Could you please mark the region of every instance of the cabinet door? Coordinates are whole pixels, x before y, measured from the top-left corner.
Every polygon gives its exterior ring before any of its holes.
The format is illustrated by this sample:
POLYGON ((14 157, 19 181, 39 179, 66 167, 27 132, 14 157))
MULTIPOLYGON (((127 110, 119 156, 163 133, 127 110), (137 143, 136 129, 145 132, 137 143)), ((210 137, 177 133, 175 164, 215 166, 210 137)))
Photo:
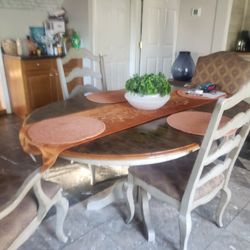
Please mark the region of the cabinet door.
POLYGON ((43 106, 52 102, 57 101, 56 86, 55 77, 52 73, 46 72, 30 72, 28 73, 27 74, 27 85, 29 94, 30 106, 31 111, 35 109, 36 108, 43 106))

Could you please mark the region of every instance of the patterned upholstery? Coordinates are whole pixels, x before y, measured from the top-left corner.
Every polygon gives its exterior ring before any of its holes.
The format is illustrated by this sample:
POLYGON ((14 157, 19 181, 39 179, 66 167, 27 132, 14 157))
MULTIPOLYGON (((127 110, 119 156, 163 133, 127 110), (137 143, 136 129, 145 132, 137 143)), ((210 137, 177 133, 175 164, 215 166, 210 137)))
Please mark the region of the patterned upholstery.
MULTIPOLYGON (((138 178, 142 180, 148 184, 153 186, 164 193, 180 202, 185 191, 187 183, 193 167, 194 163, 196 159, 197 153, 193 153, 186 156, 175 160, 162 163, 142 166, 136 166, 129 168, 129 173, 138 178)), ((218 186, 224 181, 224 176, 220 175, 199 188, 197 190, 195 196, 195 201, 203 197, 208 194, 218 186)), ((203 175, 209 171, 212 167, 207 166, 204 171, 203 175)))
POLYGON ((210 81, 219 86, 219 89, 229 94, 233 94, 245 83, 250 79, 250 63, 242 58, 234 52, 218 52, 205 56, 199 57, 197 63, 194 75, 192 79, 192 84, 197 85, 205 82, 210 81))
MULTIPOLYGON (((35 217, 37 214, 37 202, 32 192, 30 192, 17 207, 14 211, 0 221, 0 240, 1 244, 0 249, 7 249, 10 245, 20 234, 35 217)), ((10 200, 21 185, 24 180, 18 176, 6 175, 0 175, 0 190, 1 188, 0 197, 0 204, 3 205, 10 200)), ((60 189, 58 185, 47 181, 41 181, 42 188, 47 196, 51 198, 57 193, 60 189)))

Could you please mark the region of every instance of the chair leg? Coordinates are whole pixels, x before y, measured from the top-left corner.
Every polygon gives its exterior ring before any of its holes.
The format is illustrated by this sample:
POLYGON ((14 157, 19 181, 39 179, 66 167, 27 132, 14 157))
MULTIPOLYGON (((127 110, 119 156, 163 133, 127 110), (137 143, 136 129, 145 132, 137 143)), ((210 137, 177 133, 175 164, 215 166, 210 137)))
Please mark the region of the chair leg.
POLYGON ((187 250, 187 245, 189 237, 191 232, 192 224, 191 216, 191 212, 189 212, 184 215, 180 214, 179 216, 179 220, 180 236, 180 249, 183 250, 187 250))
POLYGON ((223 225, 222 218, 225 210, 231 198, 231 190, 227 187, 225 187, 225 188, 221 190, 221 197, 220 201, 216 214, 216 222, 218 226, 219 227, 223 227, 223 225))
POLYGON ((150 198, 147 192, 141 188, 139 190, 139 197, 140 201, 139 201, 141 212, 143 219, 144 224, 147 236, 147 240, 150 242, 154 242, 155 240, 155 233, 151 222, 149 206, 149 198, 150 198))
POLYGON ((90 164, 88 164, 88 167, 90 171, 91 176, 90 177, 90 184, 93 186, 95 183, 95 166, 90 164))
POLYGON ((134 186, 132 183, 127 183, 126 197, 127 203, 129 210, 129 214, 126 220, 126 222, 127 224, 131 222, 134 217, 135 211, 135 207, 133 194, 134 186))
POLYGON ((68 204, 68 200, 66 198, 62 197, 62 195, 61 193, 57 203, 56 204, 56 224, 56 234, 58 238, 59 239, 64 242, 67 242, 68 238, 64 233, 63 227, 65 218, 67 214, 69 206, 68 204))

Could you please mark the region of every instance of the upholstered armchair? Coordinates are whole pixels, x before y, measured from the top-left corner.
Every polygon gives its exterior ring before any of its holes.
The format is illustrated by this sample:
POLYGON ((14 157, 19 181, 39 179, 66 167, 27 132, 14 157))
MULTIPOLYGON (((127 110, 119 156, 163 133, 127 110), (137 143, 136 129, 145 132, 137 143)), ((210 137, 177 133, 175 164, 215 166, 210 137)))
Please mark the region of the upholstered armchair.
POLYGON ((16 249, 20 246, 27 240, 40 224, 51 207, 55 205, 57 210, 56 223, 56 236, 65 243, 68 240, 63 231, 63 223, 68 210, 68 202, 62 195, 62 190, 57 184, 42 180, 40 171, 38 170, 31 174, 24 180, 19 175, 8 174, 4 172, 0 173, 0 249, 16 249))
POLYGON ((218 86, 218 90, 219 89, 231 95, 232 94, 236 93, 238 89, 250 79, 250 62, 245 60, 241 57, 235 52, 222 51, 199 57, 196 66, 194 75, 192 79, 192 85, 198 85, 202 83, 210 81, 218 86))

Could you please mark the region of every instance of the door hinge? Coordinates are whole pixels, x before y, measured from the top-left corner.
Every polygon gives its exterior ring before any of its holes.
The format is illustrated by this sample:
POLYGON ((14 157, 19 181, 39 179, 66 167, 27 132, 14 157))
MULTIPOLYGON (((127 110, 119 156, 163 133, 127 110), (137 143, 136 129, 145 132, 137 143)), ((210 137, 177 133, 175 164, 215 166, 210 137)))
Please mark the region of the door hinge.
POLYGON ((139 48, 142 49, 142 41, 140 41, 139 44, 139 48))

